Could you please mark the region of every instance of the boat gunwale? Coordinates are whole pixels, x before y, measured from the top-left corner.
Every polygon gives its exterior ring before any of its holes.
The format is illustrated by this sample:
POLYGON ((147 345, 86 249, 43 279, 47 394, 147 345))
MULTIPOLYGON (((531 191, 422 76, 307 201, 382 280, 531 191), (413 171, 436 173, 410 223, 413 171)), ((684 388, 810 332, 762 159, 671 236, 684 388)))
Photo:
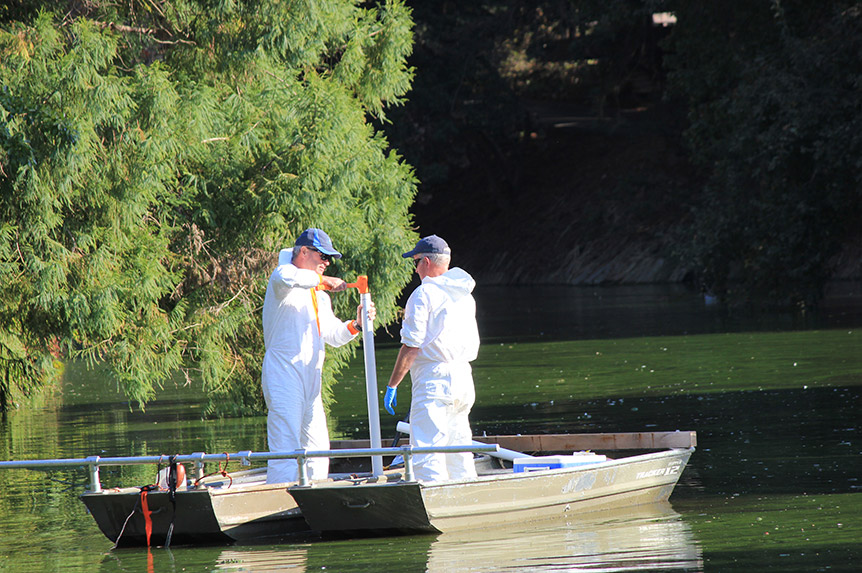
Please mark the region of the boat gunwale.
POLYGON ((484 474, 473 477, 430 482, 400 480, 392 481, 373 482, 363 479, 356 480, 352 483, 345 483, 341 481, 328 480, 314 481, 308 486, 291 485, 287 490, 315 488, 319 489, 361 487, 394 487, 412 485, 417 485, 424 490, 430 490, 458 486, 482 485, 493 482, 530 479, 537 477, 544 477, 590 471, 646 461, 652 461, 666 457, 672 458, 680 455, 685 452, 692 454, 695 450, 694 446, 689 448, 676 448, 604 460, 605 461, 560 468, 554 468, 524 472, 515 472, 508 468, 504 471, 499 473, 484 474))
POLYGON ((337 487, 341 485, 352 485, 356 487, 382 487, 418 483, 422 489, 431 489, 474 484, 480 485, 489 482, 497 482, 503 480, 517 480, 554 475, 584 472, 616 466, 627 465, 644 461, 651 461, 665 457, 677 457, 683 452, 693 453, 696 447, 688 448, 675 448, 616 458, 609 458, 604 461, 567 467, 553 468, 523 472, 506 471, 500 473, 484 474, 474 477, 430 482, 412 481, 403 480, 395 482, 343 484, 323 481, 319 482, 313 482, 311 486, 332 487, 337 487))

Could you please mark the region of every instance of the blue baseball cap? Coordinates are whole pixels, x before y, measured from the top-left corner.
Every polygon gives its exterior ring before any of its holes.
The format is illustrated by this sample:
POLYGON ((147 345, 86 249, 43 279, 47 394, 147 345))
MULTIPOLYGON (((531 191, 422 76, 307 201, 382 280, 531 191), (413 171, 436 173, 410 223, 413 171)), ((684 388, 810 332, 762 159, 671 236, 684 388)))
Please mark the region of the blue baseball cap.
POLYGON ((402 254, 403 258, 413 257, 414 255, 423 254, 440 254, 451 255, 451 250, 445 240, 444 240, 436 235, 432 235, 420 239, 412 250, 402 254))
POLYGON ((334 247, 330 237, 322 230, 315 228, 309 228, 302 232, 296 240, 295 246, 306 246, 311 247, 325 254, 330 255, 335 258, 341 259, 342 255, 334 247))

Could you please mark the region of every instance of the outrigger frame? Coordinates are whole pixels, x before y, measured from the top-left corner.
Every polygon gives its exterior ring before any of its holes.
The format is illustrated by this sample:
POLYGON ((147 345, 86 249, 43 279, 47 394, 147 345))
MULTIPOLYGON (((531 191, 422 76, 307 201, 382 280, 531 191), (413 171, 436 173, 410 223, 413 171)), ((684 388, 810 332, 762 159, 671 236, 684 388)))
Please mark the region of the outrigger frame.
POLYGON ((500 451, 497 444, 472 444, 463 446, 423 447, 415 447, 408 445, 399 447, 342 449, 330 450, 297 450, 290 452, 264 452, 242 451, 234 453, 209 454, 202 452, 189 454, 146 456, 111 457, 93 456, 82 458, 0 461, 0 469, 40 469, 86 467, 89 472, 91 493, 101 493, 100 466, 117 466, 171 463, 194 463, 193 479, 201 479, 204 475, 204 463, 209 462, 227 462, 231 460, 239 460, 243 466, 247 466, 256 461, 266 461, 274 459, 297 459, 299 466, 298 487, 310 487, 306 463, 308 459, 321 457, 336 458, 390 456, 403 455, 405 466, 404 481, 416 481, 413 468, 413 456, 417 454, 470 452, 477 453, 491 453, 500 451))

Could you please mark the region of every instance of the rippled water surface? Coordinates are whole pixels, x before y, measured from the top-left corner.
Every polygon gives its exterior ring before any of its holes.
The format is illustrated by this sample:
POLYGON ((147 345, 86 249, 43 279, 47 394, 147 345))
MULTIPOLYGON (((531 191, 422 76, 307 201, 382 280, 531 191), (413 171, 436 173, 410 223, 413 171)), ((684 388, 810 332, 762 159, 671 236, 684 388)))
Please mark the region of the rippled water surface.
MULTIPOLYGON (((806 314, 734 313, 708 306, 694 293, 667 287, 480 289, 477 293, 484 344, 474 367, 478 400, 471 417, 475 433, 532 433, 697 430, 698 446, 669 504, 578 516, 502 529, 376 539, 301 538, 256 545, 113 550, 77 497, 87 482, 83 471, 0 470, 0 571, 495 571, 855 571, 862 554, 862 469, 859 421, 862 404, 862 294, 854 284, 835 285, 823 310, 806 314)), ((201 422, 201 400, 184 389, 170 388, 144 412, 131 411, 110 380, 72 365, 62 393, 37 411, 19 411, 0 419, 0 460, 265 449, 265 417, 201 422)), ((367 428, 361 358, 338 386, 330 423, 333 437, 363 437, 367 428)), ((153 481, 146 468, 103 469, 104 485, 135 484, 153 481)), ((387 339, 378 338, 378 379, 387 378, 396 350, 387 339)), ((394 433, 394 419, 382 411, 383 437, 394 433)))

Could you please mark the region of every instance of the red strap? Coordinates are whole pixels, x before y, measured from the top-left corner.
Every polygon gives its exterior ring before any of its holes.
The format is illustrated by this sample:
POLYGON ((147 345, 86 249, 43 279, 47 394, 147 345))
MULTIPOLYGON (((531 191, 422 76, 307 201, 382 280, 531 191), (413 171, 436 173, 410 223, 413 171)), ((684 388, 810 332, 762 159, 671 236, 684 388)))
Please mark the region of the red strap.
POLYGON ((141 494, 142 510, 144 516, 145 522, 145 527, 147 543, 147 547, 150 547, 151 542, 152 526, 151 512, 149 509, 147 499, 148 490, 142 490, 141 494))

